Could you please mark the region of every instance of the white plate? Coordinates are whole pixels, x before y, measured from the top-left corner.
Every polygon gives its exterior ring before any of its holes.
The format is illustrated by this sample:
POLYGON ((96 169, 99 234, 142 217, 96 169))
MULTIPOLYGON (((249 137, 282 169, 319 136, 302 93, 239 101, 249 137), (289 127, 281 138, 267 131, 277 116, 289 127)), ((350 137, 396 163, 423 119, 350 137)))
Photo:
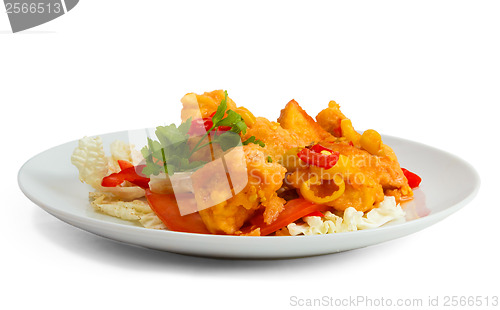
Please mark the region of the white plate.
MULTIPOLYGON (((419 174, 423 180, 420 188, 415 191, 415 199, 403 207, 407 210, 407 219, 404 223, 391 224, 375 229, 316 236, 274 237, 244 237, 194 234, 146 229, 127 222, 95 212, 89 205, 88 196, 90 187, 79 182, 77 169, 70 163, 70 157, 78 141, 73 141, 50 149, 35 156, 25 163, 19 171, 18 180, 21 189, 27 197, 46 211, 58 218, 70 224, 101 236, 127 243, 155 249, 192 255, 238 258, 278 258, 308 256, 339 252, 368 246, 404 236, 420 230, 437 222, 456 211, 472 200, 478 190, 480 182, 477 172, 467 163, 453 155, 422 144, 390 136, 383 136, 383 141, 394 149, 402 166, 419 174)), ((105 146, 117 139, 125 141, 139 131, 125 131, 101 135, 105 146)))

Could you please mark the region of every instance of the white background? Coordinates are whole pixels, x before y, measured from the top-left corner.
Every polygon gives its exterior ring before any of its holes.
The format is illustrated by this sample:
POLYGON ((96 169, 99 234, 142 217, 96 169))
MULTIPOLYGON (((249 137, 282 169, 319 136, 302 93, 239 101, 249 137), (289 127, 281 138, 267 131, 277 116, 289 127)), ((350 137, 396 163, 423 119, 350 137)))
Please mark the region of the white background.
POLYGON ((2 161, 1 279, 5 286, 0 292, 2 309, 119 309, 185 309, 193 306, 226 309, 291 309, 289 297, 309 298, 363 296, 374 298, 423 298, 452 295, 479 296, 499 296, 498 222, 500 205, 498 195, 498 113, 495 108, 500 102, 500 2, 496 1, 114 1, 85 1, 61 18, 22 33, 11 34, 6 13, 0 12, 0 82, 2 161), (288 260, 255 261, 206 259, 161 252, 124 245, 81 231, 50 216, 24 197, 17 185, 17 171, 27 159, 46 149, 84 136, 160 125, 179 115, 181 97, 188 92, 200 92, 226 88, 236 103, 250 108, 255 113, 275 120, 284 104, 294 97, 313 117, 332 100, 336 100, 358 129, 374 128, 383 133, 422 142, 456 154, 474 165, 483 179, 479 194, 469 205, 436 225, 412 235, 375 246, 334 255, 288 260))

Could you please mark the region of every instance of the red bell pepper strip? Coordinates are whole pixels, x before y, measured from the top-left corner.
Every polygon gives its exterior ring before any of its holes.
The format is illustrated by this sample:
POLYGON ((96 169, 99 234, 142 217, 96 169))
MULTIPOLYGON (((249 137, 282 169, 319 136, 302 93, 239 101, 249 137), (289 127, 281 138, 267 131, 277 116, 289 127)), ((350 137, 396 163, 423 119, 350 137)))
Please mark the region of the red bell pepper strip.
POLYGON ((117 161, 119 165, 121 170, 127 169, 128 168, 133 167, 133 164, 127 161, 123 160, 117 160, 117 161))
MULTIPOLYGON (((211 118, 199 118, 192 121, 190 129, 188 130, 188 134, 191 135, 202 135, 209 131, 213 126, 213 122, 211 118)), ((231 130, 232 128, 229 126, 221 126, 217 127, 217 133, 231 130)))
POLYGON ((218 132, 222 132, 231 130, 233 128, 230 126, 219 126, 217 129, 218 132))
POLYGON ((332 153, 334 152, 330 149, 322 146, 318 144, 311 146, 311 150, 317 153, 322 153, 320 152, 324 151, 332 153))
POLYGON ((326 211, 332 208, 327 206, 313 203, 308 201, 303 198, 298 198, 288 201, 285 205, 285 209, 281 212, 276 220, 270 224, 266 224, 262 214, 258 214, 253 217, 250 222, 255 228, 260 227, 260 235, 263 236, 268 235, 274 232, 303 217, 307 216, 312 213, 319 211, 326 211))
POLYGON ((141 174, 141 175, 136 171, 142 171, 145 165, 134 166, 126 161, 119 160, 118 163, 122 170, 119 172, 110 174, 102 179, 101 184, 104 187, 114 187, 118 186, 124 182, 124 181, 128 181, 133 184, 139 186, 144 189, 149 188, 149 183, 150 179, 141 174))
POLYGON ((342 132, 341 123, 342 119, 338 119, 337 127, 333 129, 333 135, 336 137, 342 137, 342 132))
POLYGON ((187 215, 181 216, 177 201, 182 201, 183 204, 196 204, 193 193, 180 194, 176 195, 172 194, 163 194, 153 193, 150 189, 146 189, 146 198, 151 208, 169 230, 181 232, 206 234, 210 234, 203 221, 199 213, 192 213, 187 215))
POLYGON ((420 184, 422 179, 416 174, 404 168, 401 168, 404 174, 408 181, 408 184, 412 189, 418 187, 420 184))
MULTIPOLYGON (((218 111, 215 111, 211 113, 210 116, 211 117, 213 117, 216 113, 218 111)), ((226 117, 227 115, 227 111, 226 111, 223 117, 226 117)))
POLYGON ((190 135, 203 135, 213 127, 213 123, 211 118, 197 118, 192 121, 190 128, 188 131, 189 136, 190 135))
POLYGON ((324 214, 322 212, 318 211, 314 211, 312 212, 309 214, 308 214, 305 216, 303 217, 315 216, 320 217, 324 217, 324 214))
POLYGON ((339 152, 335 152, 318 144, 317 144, 309 148, 304 148, 297 154, 299 158, 307 164, 312 165, 323 168, 328 169, 332 168, 337 162, 339 158, 340 154, 339 152), (327 154, 321 153, 323 152, 327 152, 327 154))

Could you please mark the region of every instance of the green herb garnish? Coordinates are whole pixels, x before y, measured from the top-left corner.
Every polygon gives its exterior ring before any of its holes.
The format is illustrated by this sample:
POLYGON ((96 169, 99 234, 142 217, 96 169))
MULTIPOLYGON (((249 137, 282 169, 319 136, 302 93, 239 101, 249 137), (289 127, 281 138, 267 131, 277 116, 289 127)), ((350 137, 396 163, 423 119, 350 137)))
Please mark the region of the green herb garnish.
POLYGON ((249 137, 247 140, 246 140, 242 142, 243 145, 247 145, 251 143, 257 144, 258 145, 262 147, 265 147, 265 144, 260 140, 256 139, 256 137, 254 136, 249 137))
POLYGON ((191 125, 191 119, 188 120, 177 127, 174 123, 167 126, 158 126, 155 132, 158 142, 148 137, 148 145, 142 148, 141 152, 146 161, 146 165, 142 172, 147 175, 156 175, 162 172, 170 174, 179 171, 185 171, 193 169, 206 163, 207 162, 197 161, 191 162, 186 158, 185 154, 189 154, 190 150, 187 143, 189 136, 187 133, 191 125))

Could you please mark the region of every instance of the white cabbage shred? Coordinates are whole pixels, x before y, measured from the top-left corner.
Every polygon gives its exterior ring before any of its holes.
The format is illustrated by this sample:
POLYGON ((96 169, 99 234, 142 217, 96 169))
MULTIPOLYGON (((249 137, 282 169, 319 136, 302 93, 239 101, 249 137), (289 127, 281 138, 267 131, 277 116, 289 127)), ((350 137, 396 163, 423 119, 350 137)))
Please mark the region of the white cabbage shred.
POLYGON ((142 159, 142 155, 134 149, 134 146, 121 141, 116 141, 112 143, 110 147, 111 151, 111 156, 107 157, 104 151, 102 140, 100 137, 84 137, 78 141, 78 146, 74 151, 71 157, 71 163, 76 166, 79 172, 79 177, 81 181, 88 184, 98 191, 104 193, 109 193, 124 200, 131 200, 143 197, 146 192, 141 188, 128 183, 126 186, 114 187, 105 187, 101 186, 101 182, 104 177, 112 173, 120 170, 118 165, 117 160, 122 159, 137 165, 142 159))
POLYGON ((71 157, 71 163, 78 168, 80 181, 84 182, 97 189, 101 187, 101 181, 108 173, 108 160, 104 152, 102 141, 100 137, 93 138, 91 137, 84 137, 78 141, 78 146, 74 151, 71 157))
POLYGON ((156 215, 145 200, 141 199, 130 201, 121 201, 112 196, 101 193, 90 193, 89 197, 91 201, 91 205, 96 211, 115 217, 125 220, 136 221, 146 228, 155 229, 167 229, 163 223, 156 215))
POLYGON ((292 223, 287 226, 289 232, 291 236, 302 235, 310 235, 327 234, 352 231, 375 228, 383 225, 389 222, 404 219, 405 213, 399 204, 397 204, 395 198, 391 196, 386 196, 382 202, 375 208, 365 214, 351 207, 346 209, 342 217, 336 215, 328 211, 321 217, 317 216, 303 217, 305 224, 298 224, 292 223))

